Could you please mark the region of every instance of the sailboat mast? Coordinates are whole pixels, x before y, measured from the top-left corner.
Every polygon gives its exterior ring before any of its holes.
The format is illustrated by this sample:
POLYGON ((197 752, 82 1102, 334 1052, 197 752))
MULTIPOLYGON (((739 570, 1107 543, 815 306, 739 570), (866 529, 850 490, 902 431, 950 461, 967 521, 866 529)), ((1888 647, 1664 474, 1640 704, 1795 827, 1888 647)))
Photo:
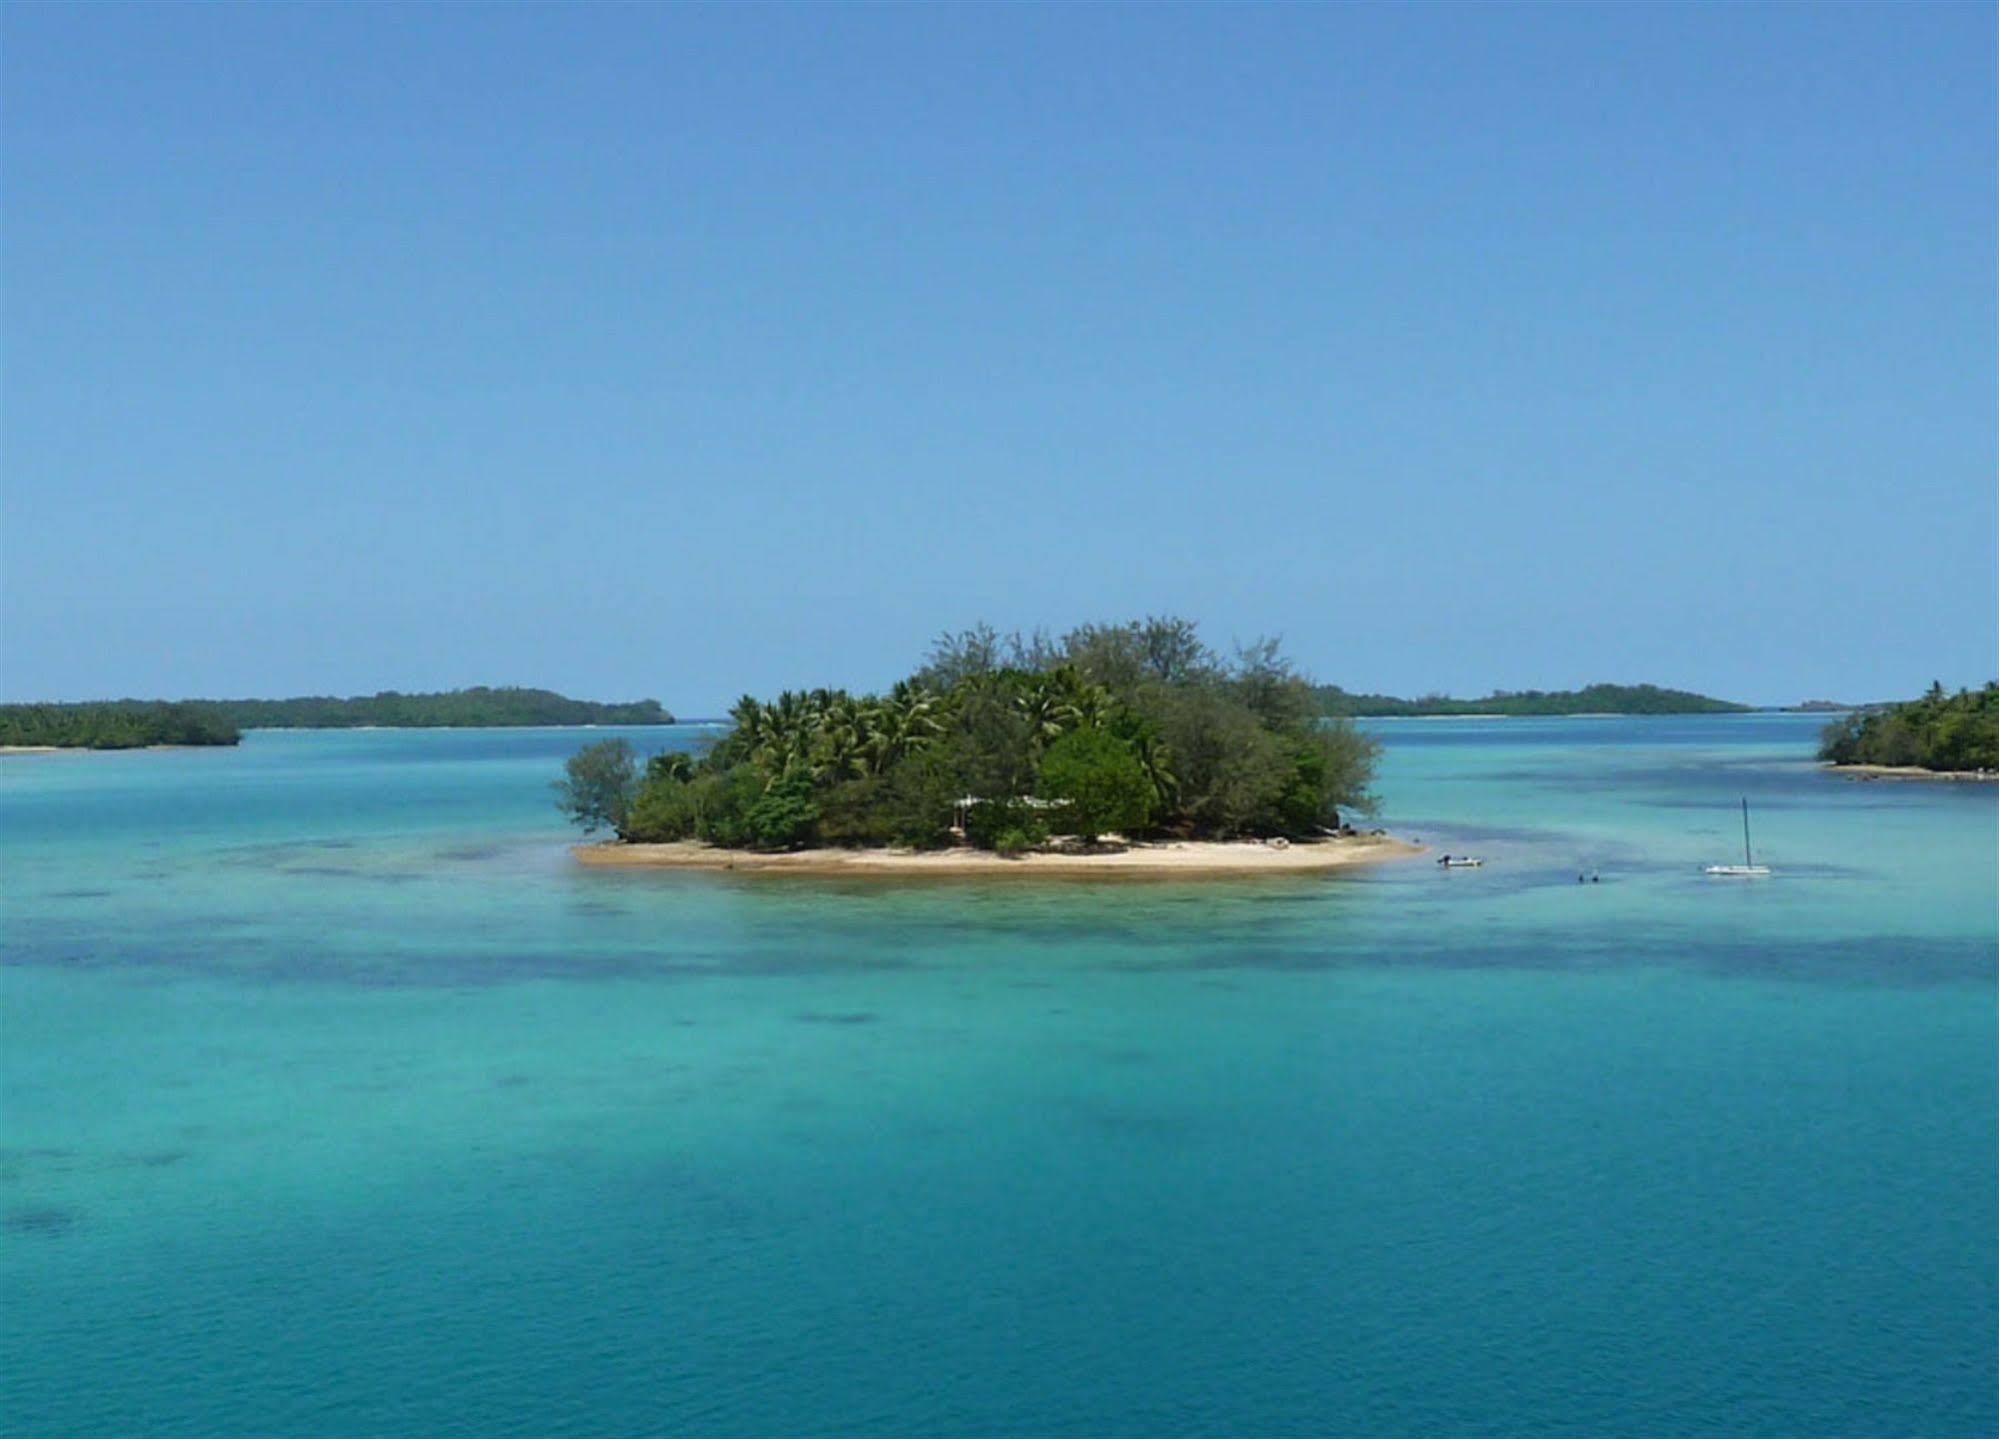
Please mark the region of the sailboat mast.
POLYGON ((1746 796, 1743 796, 1742 802, 1745 854, 1744 862, 1745 866, 1750 866, 1753 862, 1751 856, 1748 806, 1746 796))

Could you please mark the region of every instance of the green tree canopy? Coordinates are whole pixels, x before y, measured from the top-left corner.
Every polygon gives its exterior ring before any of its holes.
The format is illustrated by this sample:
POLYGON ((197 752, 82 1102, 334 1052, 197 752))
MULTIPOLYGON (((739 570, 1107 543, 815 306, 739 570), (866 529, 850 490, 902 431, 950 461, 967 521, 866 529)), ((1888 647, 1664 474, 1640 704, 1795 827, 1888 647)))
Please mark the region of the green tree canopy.
POLYGON ((1848 715, 1829 724, 1821 736, 1820 758, 1836 764, 1872 764, 1946 771, 1999 770, 1999 680, 1975 690, 1965 689, 1951 695, 1936 683, 1920 698, 1876 711, 1848 715))

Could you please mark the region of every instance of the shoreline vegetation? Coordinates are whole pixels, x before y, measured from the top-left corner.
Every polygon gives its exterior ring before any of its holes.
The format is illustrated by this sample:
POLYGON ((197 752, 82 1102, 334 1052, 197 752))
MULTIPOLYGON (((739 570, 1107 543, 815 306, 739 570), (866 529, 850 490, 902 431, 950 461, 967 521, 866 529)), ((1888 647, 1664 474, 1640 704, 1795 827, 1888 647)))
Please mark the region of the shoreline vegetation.
POLYGON ((587 833, 609 828, 616 847, 673 846, 653 853, 671 863, 699 863, 704 850, 725 867, 734 856, 844 852, 858 865, 907 864, 897 854, 977 853, 1034 860, 1033 868, 1131 869, 1178 846, 1199 845, 1209 868, 1222 863, 1216 846, 1273 856, 1304 848, 1295 865, 1364 849, 1341 811, 1370 813, 1378 744, 1345 720, 1320 714, 1312 686, 1268 639, 1220 656, 1184 618, 1080 626, 1062 637, 1002 635, 986 624, 938 638, 922 666, 882 694, 856 696, 840 690, 787 691, 768 703, 745 695, 730 712, 731 727, 700 753, 662 752, 640 764, 628 740, 616 737, 587 746, 569 760, 555 790, 558 806, 587 833))
POLYGON ((1865 713, 1849 714, 1825 726, 1817 758, 1835 770, 1860 778, 1985 779, 1999 777, 1999 681, 1992 681, 1977 690, 1963 689, 1952 695, 1937 682, 1921 697, 1865 713))
POLYGON ((1350 693, 1336 686, 1319 686, 1314 689, 1322 714, 1349 718, 1566 716, 1733 713, 1751 712, 1754 707, 1685 691, 1649 685, 1596 684, 1572 691, 1497 691, 1482 699, 1459 699, 1437 694, 1409 700, 1386 695, 1350 693))
POLYGON ((544 689, 475 687, 455 691, 412 693, 389 691, 347 698, 313 696, 274 700, 117 701, 0 705, 0 752, 29 753, 52 749, 117 749, 238 744, 243 728, 483 728, 606 725, 635 726, 672 725, 676 719, 655 700, 608 703, 574 700, 544 689))

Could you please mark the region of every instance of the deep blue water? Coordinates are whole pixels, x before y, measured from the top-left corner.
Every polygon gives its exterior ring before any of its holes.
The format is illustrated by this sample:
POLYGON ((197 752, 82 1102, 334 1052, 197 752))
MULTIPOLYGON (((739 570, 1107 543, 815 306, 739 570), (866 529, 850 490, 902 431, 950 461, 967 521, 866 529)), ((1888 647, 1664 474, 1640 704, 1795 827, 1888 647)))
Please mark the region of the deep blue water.
MULTIPOLYGON (((564 731, 252 733, 240 749, 0 760, 0 1142, 0 1429, 9 1435, 1257 1435, 1993 1435, 1999 1415, 1999 793, 1991 787, 1852 782, 1814 769, 1808 718, 1384 722, 1383 823, 1490 863, 1449 875, 1422 861, 1333 876, 1217 883, 843 880, 584 871, 570 863, 546 786, 582 735, 564 731), (1745 793, 1771 881, 1704 881, 1699 865, 1736 856, 1745 793)), ((693 740, 681 730, 632 732, 644 748, 693 740)))

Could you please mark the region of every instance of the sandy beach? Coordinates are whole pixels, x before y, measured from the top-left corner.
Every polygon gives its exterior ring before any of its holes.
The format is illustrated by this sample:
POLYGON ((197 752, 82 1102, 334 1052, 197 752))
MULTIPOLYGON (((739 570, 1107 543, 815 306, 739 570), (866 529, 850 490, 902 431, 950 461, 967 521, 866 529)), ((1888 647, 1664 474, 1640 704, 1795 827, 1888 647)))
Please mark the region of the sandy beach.
POLYGON ((1851 764, 1839 765, 1827 763, 1820 766, 1826 771, 1857 781, 1886 780, 1907 780, 1980 783, 1999 782, 1999 770, 1957 771, 1937 771, 1914 766, 1889 766, 1865 764, 1851 764))
POLYGON ((580 862, 597 866, 683 868, 831 875, 1007 875, 1139 877, 1206 877, 1296 874, 1409 857, 1423 852, 1424 847, 1384 836, 1357 836, 1282 847, 1255 842, 1168 841, 1094 853, 1046 852, 1007 858, 982 850, 815 849, 766 854, 716 848, 696 842, 653 844, 595 843, 575 846, 573 852, 580 862))

